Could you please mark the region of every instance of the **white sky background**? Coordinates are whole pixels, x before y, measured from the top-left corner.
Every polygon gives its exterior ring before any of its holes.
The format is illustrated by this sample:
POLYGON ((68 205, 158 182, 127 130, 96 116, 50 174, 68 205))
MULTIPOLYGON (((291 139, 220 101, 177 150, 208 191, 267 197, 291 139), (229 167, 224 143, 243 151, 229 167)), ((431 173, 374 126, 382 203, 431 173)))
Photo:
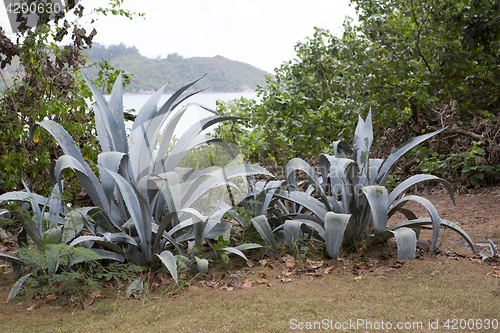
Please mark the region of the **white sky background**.
MULTIPOLYGON (((307 1, 287 0, 184 0, 180 1, 164 0, 125 0, 123 7, 131 11, 145 13, 145 19, 137 17, 132 20, 114 16, 103 17, 91 25, 99 32, 94 38, 95 42, 106 45, 123 43, 128 46, 136 46, 142 55, 151 58, 165 58, 168 54, 177 53, 186 58, 198 56, 211 57, 218 55, 231 59, 247 63, 271 73, 284 62, 295 57, 294 46, 298 41, 314 34, 314 26, 331 30, 337 36, 341 35, 343 21, 346 15, 355 17, 354 7, 349 5, 349 0, 311 0, 307 1)), ((87 10, 107 3, 102 0, 81 0, 80 2, 87 10)), ((2 27, 8 27, 5 7, 0 6, 0 23, 2 27)))

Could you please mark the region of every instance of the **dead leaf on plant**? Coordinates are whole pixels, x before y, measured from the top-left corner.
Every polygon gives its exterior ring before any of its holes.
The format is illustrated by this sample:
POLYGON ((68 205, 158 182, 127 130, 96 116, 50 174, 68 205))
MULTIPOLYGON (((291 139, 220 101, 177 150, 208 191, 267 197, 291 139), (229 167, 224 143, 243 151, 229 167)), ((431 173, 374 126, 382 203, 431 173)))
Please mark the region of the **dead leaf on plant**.
POLYGON ((324 261, 312 261, 308 259, 306 259, 306 266, 307 268, 316 269, 322 267, 324 263, 324 261))

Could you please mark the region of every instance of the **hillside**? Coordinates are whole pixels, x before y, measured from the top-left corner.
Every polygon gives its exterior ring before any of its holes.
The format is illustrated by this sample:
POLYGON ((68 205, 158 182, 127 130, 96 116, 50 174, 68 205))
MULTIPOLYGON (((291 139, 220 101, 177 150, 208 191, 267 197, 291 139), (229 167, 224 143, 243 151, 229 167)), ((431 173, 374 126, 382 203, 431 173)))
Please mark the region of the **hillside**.
MULTIPOLYGON (((108 60, 113 67, 122 69, 133 74, 134 82, 129 85, 125 91, 132 93, 153 92, 169 81, 166 91, 173 92, 185 84, 205 74, 205 78, 194 86, 194 90, 208 87, 207 91, 220 92, 253 91, 259 83, 264 85, 266 72, 248 64, 227 59, 221 56, 217 56, 210 58, 202 57, 184 58, 176 53, 170 54, 165 59, 151 59, 141 55, 136 47, 127 47, 123 44, 105 47, 96 43, 91 49, 85 52, 90 63, 103 59, 108 60)), ((84 71, 88 76, 97 76, 97 69, 89 68, 84 71)))

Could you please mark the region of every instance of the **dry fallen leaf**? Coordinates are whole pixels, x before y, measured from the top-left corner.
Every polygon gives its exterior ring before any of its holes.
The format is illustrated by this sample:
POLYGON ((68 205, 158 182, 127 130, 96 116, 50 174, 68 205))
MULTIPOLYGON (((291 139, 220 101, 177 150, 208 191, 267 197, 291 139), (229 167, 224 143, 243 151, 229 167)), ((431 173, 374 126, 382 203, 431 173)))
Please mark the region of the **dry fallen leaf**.
POLYGON ((269 260, 270 259, 261 259, 263 260, 259 260, 260 265, 264 267, 265 266, 266 266, 269 260))
POLYGON ((232 280, 230 284, 232 287, 236 288, 240 288, 242 286, 242 282, 240 278, 235 274, 232 274, 232 280))
POLYGON ((354 278, 355 281, 360 281, 362 278, 362 276, 357 276, 355 277, 354 278))
POLYGON ((95 298, 100 297, 101 295, 99 291, 93 291, 91 294, 92 297, 95 298))
POLYGON ((334 266, 332 266, 325 268, 325 269, 323 273, 324 274, 328 274, 333 270, 334 266))
POLYGON ((257 283, 260 284, 269 284, 269 281, 266 279, 265 278, 257 280, 257 283))
POLYGON ((94 302, 95 298, 90 298, 84 301, 84 305, 87 307, 91 306, 94 302))
POLYGON ((251 260, 247 260, 247 261, 246 263, 249 268, 252 268, 255 264, 256 263, 251 260))
POLYGON ((258 273, 259 277, 260 277, 264 279, 268 276, 267 275, 265 272, 260 272, 258 273))
POLYGON ((34 303, 36 304, 34 304, 26 309, 28 310, 26 311, 31 311, 35 310, 38 306, 38 304, 34 303))
POLYGON ((252 282, 248 281, 245 281, 241 286, 241 288, 250 288, 252 286, 252 282))
POLYGON ((57 296, 53 294, 50 294, 46 296, 46 300, 47 300, 51 301, 56 300, 57 296))
POLYGON ((353 266, 354 269, 365 269, 365 265, 363 261, 362 263, 354 263, 353 266))
POLYGON ((306 259, 306 263, 305 263, 307 268, 315 269, 320 267, 323 266, 324 262, 322 261, 312 261, 308 259, 306 259))
POLYGON ((500 271, 493 271, 492 273, 493 277, 499 278, 500 276, 500 271))
POLYGON ((284 262, 287 267, 291 267, 295 266, 295 262, 296 262, 294 257, 288 254, 283 257, 280 259, 284 262))
POLYGON ((295 275, 297 274, 297 270, 295 269, 286 269, 281 272, 281 274, 282 274, 286 276, 295 275))

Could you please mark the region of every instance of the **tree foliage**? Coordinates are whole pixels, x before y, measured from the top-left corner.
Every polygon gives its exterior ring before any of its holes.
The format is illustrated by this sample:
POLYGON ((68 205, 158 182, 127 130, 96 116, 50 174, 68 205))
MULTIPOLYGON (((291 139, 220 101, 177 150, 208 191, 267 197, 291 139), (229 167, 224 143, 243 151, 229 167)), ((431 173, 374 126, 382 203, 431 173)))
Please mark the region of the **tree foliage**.
MULTIPOLYGON (((476 114, 497 115, 500 110, 499 96, 500 82, 499 52, 500 48, 500 2, 469 1, 406 1, 352 0, 359 17, 357 25, 348 18, 344 23, 344 32, 341 38, 335 37, 330 31, 317 28, 313 36, 295 44, 296 58, 275 69, 276 76, 267 78, 268 87, 258 87, 260 103, 239 101, 220 107, 224 112, 250 118, 251 135, 243 126, 238 129, 243 133, 237 138, 241 144, 250 135, 260 140, 249 148, 251 158, 297 156, 310 157, 325 149, 331 141, 341 139, 349 141, 357 115, 372 109, 379 133, 388 128, 397 128, 397 124, 407 120, 413 124, 413 135, 426 131, 425 119, 432 113, 439 112, 444 105, 454 103, 450 117, 463 122, 470 122, 476 114)), ((220 135, 226 137, 230 128, 223 128, 220 135)))
MULTIPOLYGON (((53 139, 46 135, 37 135, 29 141, 29 131, 34 124, 45 119, 50 119, 62 124, 73 136, 82 149, 84 157, 91 161, 95 160, 98 152, 94 132, 94 118, 88 103, 92 95, 78 71, 87 64, 82 51, 91 47, 93 38, 97 34, 97 30, 87 31, 77 22, 84 14, 84 6, 78 5, 73 10, 76 20, 70 21, 62 11, 51 24, 41 20, 34 29, 26 27, 18 32, 14 42, 2 31, 0 35, 0 56, 2 69, 14 60, 20 64, 12 83, 2 92, 0 112, 2 120, 0 124, 0 168, 2 172, 0 179, 0 193, 10 190, 22 189, 21 179, 27 181, 32 189, 38 193, 46 194, 50 191, 49 170, 50 163, 62 154, 53 139)), ((122 0, 112 0, 107 7, 95 9, 98 13, 105 14, 109 13, 132 18, 132 13, 121 9, 122 0)), ((108 66, 100 66, 101 74, 98 84, 108 86, 115 80, 117 70, 108 66)))

